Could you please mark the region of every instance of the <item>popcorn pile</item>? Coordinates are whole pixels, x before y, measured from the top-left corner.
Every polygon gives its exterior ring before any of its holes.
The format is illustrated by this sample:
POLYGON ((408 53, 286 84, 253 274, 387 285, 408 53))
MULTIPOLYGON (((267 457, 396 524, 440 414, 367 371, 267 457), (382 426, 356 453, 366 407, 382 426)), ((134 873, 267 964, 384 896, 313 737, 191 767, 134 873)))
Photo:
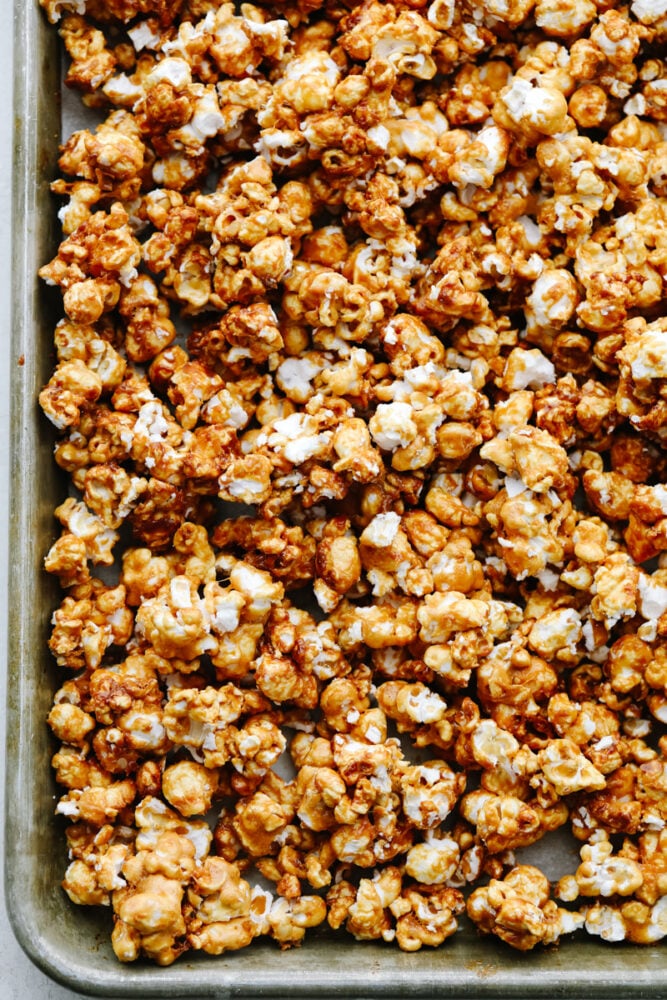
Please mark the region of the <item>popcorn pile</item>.
POLYGON ((54 456, 74 487, 55 513, 62 528, 44 561, 65 592, 54 617, 49 647, 64 676, 48 721, 60 746, 53 759, 71 859, 62 884, 73 902, 113 908, 113 948, 121 962, 146 957, 166 966, 190 949, 219 955, 267 934, 286 949, 319 924, 411 951, 445 942, 464 911, 479 929, 524 951, 578 930, 613 941, 654 942, 667 935, 667 320, 667 101, 666 0, 488 0, 473 4, 443 0, 295 0, 255 5, 203 0, 40 0, 70 55, 66 80, 100 116, 100 125, 71 134, 59 158, 63 242, 40 276, 62 292, 64 316, 55 329, 56 366, 39 402, 59 434, 54 456), (554 885, 519 852, 561 826, 582 844, 580 866, 554 885))

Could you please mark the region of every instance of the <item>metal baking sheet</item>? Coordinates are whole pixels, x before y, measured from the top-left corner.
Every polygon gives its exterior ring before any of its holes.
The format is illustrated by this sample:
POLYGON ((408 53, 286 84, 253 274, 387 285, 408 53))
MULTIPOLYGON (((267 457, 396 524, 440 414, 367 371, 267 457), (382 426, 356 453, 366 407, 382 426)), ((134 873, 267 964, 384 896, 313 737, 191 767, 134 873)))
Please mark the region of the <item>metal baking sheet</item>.
MULTIPOLYGON (((57 534, 52 512, 67 487, 52 459, 53 437, 37 406, 37 393, 49 376, 53 358, 52 333, 61 303, 36 277, 37 268, 54 254, 58 241, 58 224, 48 185, 54 175, 61 121, 57 33, 46 24, 35 0, 14 0, 16 68, 13 237, 12 444, 10 531, 6 847, 5 887, 8 910, 16 936, 28 956, 50 977, 82 993, 110 997, 425 997, 667 997, 667 951, 664 945, 645 947, 609 945, 592 938, 565 939, 559 946, 522 955, 491 939, 481 939, 462 918, 462 929, 439 949, 406 954, 389 945, 359 942, 318 929, 297 949, 281 952, 273 942, 257 942, 243 951, 216 957, 189 954, 167 969, 143 963, 119 964, 110 947, 111 915, 109 909, 73 906, 59 885, 67 862, 62 821, 53 816, 57 789, 51 777, 50 760, 54 747, 45 721, 59 677, 46 647, 50 616, 60 600, 55 584, 42 571, 42 557, 57 534)), ((552 839, 533 849, 550 877, 560 874, 562 847, 552 839)))

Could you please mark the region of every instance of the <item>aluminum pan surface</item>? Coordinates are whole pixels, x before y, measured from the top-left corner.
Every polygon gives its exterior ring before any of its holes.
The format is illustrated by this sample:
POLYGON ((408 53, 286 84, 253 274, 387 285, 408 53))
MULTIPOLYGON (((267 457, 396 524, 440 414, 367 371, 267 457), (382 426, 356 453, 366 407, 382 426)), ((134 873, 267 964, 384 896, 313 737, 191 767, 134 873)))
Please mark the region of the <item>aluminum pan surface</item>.
POLYGON ((59 238, 49 183, 54 173, 60 123, 57 36, 44 20, 35 0, 15 0, 14 20, 16 61, 15 93, 14 246, 12 361, 12 445, 10 523, 10 592, 8 670, 5 893, 9 915, 21 947, 46 974, 77 991, 91 995, 115 997, 395 997, 667 997, 667 952, 664 947, 608 946, 594 939, 565 940, 559 948, 522 955, 465 928, 439 950, 406 954, 388 946, 330 937, 319 931, 309 937, 301 948, 281 953, 274 943, 257 943, 243 951, 219 957, 186 956, 167 970, 140 962, 125 967, 116 960, 109 943, 110 911, 72 905, 59 886, 67 859, 62 824, 54 818, 55 787, 48 764, 54 749, 45 721, 59 679, 46 647, 50 615, 60 598, 41 568, 42 557, 56 534, 52 510, 62 498, 65 485, 52 459, 53 437, 38 410, 35 397, 49 375, 53 356, 52 333, 60 305, 36 278, 36 269, 54 253, 59 238))

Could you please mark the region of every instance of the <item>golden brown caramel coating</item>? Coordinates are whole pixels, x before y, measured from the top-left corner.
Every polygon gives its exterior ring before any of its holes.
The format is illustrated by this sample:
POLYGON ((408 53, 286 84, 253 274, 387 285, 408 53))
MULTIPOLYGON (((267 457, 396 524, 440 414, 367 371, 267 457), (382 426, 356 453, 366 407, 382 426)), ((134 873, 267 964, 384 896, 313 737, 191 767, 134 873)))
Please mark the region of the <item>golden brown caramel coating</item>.
POLYGON ((667 276, 665 17, 659 3, 526 0, 324 3, 304 0, 270 6, 195 0, 40 0, 66 48, 65 80, 100 117, 64 141, 52 190, 60 198, 63 241, 39 275, 63 297, 52 370, 38 400, 56 435, 55 458, 73 487, 55 511, 56 529, 43 564, 64 590, 48 638, 57 668, 66 670, 48 717, 71 856, 62 886, 75 903, 112 906, 112 945, 121 962, 145 957, 167 966, 189 949, 220 955, 269 936, 281 948, 297 946, 317 924, 412 951, 445 943, 464 908, 480 930, 525 951, 579 929, 603 939, 650 943, 667 935, 667 742, 660 727, 667 723, 667 322, 661 314, 667 276), (557 906, 545 875, 522 862, 521 851, 557 829, 579 842, 580 864, 556 884, 557 906))

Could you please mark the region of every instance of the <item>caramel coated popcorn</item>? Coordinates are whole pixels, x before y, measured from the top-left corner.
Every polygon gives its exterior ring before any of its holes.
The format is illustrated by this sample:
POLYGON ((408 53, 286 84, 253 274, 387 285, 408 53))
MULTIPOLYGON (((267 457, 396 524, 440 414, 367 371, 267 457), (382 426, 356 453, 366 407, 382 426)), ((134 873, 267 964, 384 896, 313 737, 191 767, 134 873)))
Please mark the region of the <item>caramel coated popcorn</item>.
POLYGON ((664 3, 545 0, 247 3, 212 0, 39 0, 67 52, 66 80, 98 119, 64 139, 52 188, 60 201, 61 245, 39 275, 63 297, 51 374, 38 399, 55 435, 55 460, 70 480, 43 563, 63 589, 48 642, 60 679, 48 719, 70 859, 61 885, 73 903, 109 907, 115 956, 167 965, 191 951, 220 956, 268 936, 282 949, 299 946, 314 926, 411 951, 443 945, 465 922, 523 952, 576 934, 646 945, 667 936, 667 324, 661 308, 667 284, 667 203, 664 3), (522 856, 556 831, 576 845, 581 860, 554 880, 522 856))

